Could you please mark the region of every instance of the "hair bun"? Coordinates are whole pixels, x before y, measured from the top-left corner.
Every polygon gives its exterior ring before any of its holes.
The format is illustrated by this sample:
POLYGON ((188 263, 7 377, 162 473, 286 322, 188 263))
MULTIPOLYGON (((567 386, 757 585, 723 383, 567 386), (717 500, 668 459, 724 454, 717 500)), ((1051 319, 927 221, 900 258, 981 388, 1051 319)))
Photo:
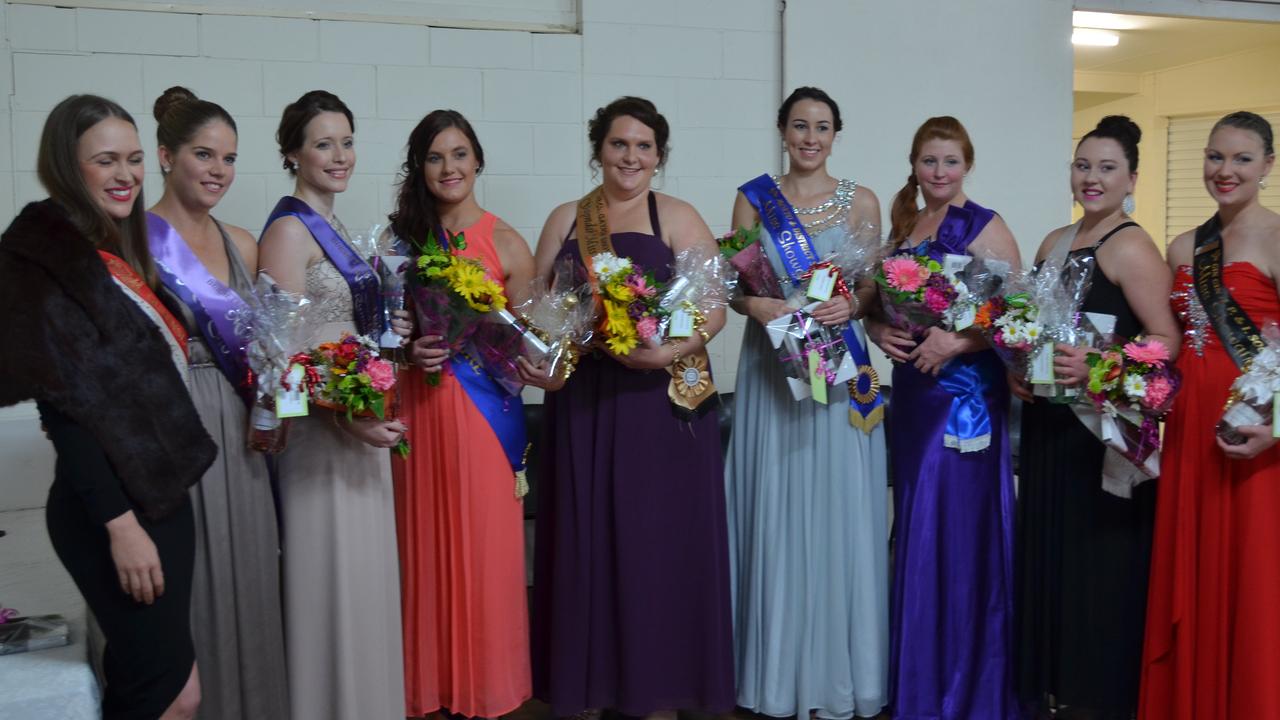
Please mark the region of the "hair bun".
POLYGON ((153 106, 153 114, 158 123, 162 121, 165 115, 175 107, 184 103, 197 100, 197 96, 185 87, 179 86, 172 86, 163 92, 156 100, 153 106))
POLYGON ((1096 126, 1096 130, 1101 132, 1105 136, 1109 136, 1129 139, 1135 146, 1140 142, 1142 134, 1140 127, 1128 117, 1123 115, 1110 115, 1102 118, 1096 126))

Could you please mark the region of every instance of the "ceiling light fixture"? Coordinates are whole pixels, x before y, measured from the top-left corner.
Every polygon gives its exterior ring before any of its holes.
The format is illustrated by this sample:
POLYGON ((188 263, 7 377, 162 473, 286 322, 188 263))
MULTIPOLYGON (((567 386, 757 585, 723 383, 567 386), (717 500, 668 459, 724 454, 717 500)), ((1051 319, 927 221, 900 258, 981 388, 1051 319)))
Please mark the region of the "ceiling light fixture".
POLYGON ((1074 28, 1071 37, 1072 44, 1082 46, 1113 47, 1118 45, 1120 37, 1117 33, 1106 30, 1087 28, 1074 28))
POLYGON ((1134 29, 1138 26, 1131 20, 1124 16, 1108 13, 1081 11, 1073 11, 1073 27, 1077 27, 1110 30, 1129 30, 1134 29))

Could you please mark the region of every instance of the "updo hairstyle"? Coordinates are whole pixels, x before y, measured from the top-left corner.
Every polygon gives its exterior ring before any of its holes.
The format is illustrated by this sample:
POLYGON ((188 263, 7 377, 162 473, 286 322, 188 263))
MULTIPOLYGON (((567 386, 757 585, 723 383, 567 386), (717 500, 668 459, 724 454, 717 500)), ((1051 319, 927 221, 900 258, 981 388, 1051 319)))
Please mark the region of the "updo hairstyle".
POLYGON ((157 122, 157 140, 159 145, 166 148, 171 152, 176 152, 190 141, 199 130, 210 122, 219 121, 225 122, 238 135, 236 123, 227 111, 218 104, 200 99, 187 88, 180 86, 173 86, 164 91, 153 103, 153 114, 157 122))
POLYGON ((323 112, 337 112, 343 114, 348 120, 354 134, 355 129, 354 116, 346 104, 334 94, 321 90, 314 90, 306 93, 284 109, 276 135, 283 168, 296 177, 296 171, 287 158, 289 154, 301 149, 305 141, 305 128, 310 121, 323 112))
POLYGON ((604 142, 614 120, 624 116, 630 116, 653 130, 659 158, 658 168, 665 164, 669 151, 668 143, 670 131, 668 123, 664 116, 658 112, 655 105, 649 100, 633 96, 623 96, 598 109, 595 114, 588 122, 588 136, 592 148, 591 163, 592 167, 599 167, 604 142))
POLYGON ((1129 163, 1129 173, 1137 173, 1139 161, 1139 144, 1142 134, 1140 127, 1125 115, 1110 115, 1102 118, 1097 124, 1095 128, 1084 135, 1081 139, 1080 144, 1091 138, 1102 138, 1111 139, 1120 144, 1129 163))
POLYGON ((824 103, 830 108, 833 116, 833 128, 835 132, 840 132, 843 128, 839 107, 835 101, 824 91, 818 88, 809 86, 803 86, 795 89, 783 102, 778 110, 777 127, 781 132, 785 132, 787 121, 792 108, 798 102, 802 100, 811 100, 824 103))

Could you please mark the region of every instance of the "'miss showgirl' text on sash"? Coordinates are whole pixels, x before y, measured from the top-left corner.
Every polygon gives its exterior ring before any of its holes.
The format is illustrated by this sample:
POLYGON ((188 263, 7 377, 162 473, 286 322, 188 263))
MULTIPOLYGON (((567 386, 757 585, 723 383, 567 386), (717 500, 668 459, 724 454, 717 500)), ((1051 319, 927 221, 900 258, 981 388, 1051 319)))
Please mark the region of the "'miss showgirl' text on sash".
MULTIPOLYGON (((738 188, 756 209, 763 227, 773 241, 793 286, 799 288, 809 267, 821 261, 807 232, 778 186, 768 174, 763 174, 738 188)), ((868 434, 883 417, 883 401, 867 349, 850 323, 846 323, 841 334, 859 372, 849 386, 851 423, 868 434)))
POLYGON ((372 269, 324 218, 303 201, 293 196, 286 196, 281 198, 269 216, 263 230, 280 217, 292 215, 298 218, 307 228, 326 256, 344 278, 350 288, 353 304, 355 325, 359 334, 377 340, 382 328, 383 316, 378 278, 372 269))
POLYGON ((253 400, 253 385, 245 351, 248 341, 236 332, 230 317, 231 311, 245 309, 247 304, 235 291, 214 277, 197 257, 177 231, 164 219, 152 213, 147 213, 149 245, 162 281, 174 293, 191 309, 198 330, 208 346, 218 367, 240 397, 248 404, 253 400))

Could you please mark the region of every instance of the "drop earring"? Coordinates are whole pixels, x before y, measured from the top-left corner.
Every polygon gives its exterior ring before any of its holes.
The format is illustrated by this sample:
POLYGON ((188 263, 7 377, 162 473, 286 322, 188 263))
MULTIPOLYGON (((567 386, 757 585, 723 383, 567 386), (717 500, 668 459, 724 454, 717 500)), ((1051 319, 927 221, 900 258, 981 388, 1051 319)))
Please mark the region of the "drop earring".
POLYGON ((1264 177, 1260 178, 1258 182, 1261 189, 1267 189, 1268 185, 1267 180, 1265 175, 1264 177))
POLYGON ((1132 194, 1127 194, 1123 200, 1122 207, 1123 212, 1128 215, 1132 215, 1136 209, 1136 203, 1132 194))

